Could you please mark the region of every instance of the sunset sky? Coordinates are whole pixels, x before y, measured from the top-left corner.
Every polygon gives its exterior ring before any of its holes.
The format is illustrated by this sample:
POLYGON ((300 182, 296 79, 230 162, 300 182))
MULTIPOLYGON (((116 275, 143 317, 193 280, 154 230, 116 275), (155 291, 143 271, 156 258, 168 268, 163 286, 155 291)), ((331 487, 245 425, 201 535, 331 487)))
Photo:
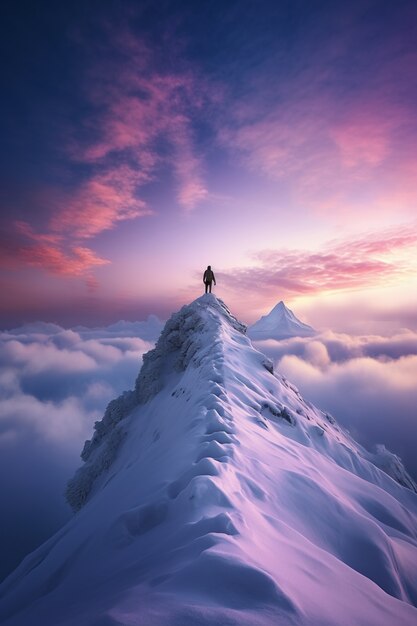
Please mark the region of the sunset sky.
POLYGON ((385 326, 417 328, 417 208, 417 4, 413 1, 312 1, 100 2, 6 2, 1 22, 3 93, 0 101, 1 147, 0 287, 2 291, 0 325, 6 329, 31 320, 53 321, 65 325, 101 325, 121 319, 138 320, 153 312, 163 318, 201 293, 203 269, 211 263, 218 279, 217 292, 245 322, 252 322, 282 298, 314 326, 366 332, 385 326))

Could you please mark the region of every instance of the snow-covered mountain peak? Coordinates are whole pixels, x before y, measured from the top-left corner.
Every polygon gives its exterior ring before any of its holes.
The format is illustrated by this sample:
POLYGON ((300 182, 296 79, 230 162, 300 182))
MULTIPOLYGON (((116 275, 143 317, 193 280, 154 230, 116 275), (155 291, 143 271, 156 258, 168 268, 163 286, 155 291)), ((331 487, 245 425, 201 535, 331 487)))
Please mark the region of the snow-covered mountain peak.
POLYGON ((283 311, 288 313, 292 313, 291 312, 286 306, 283 300, 279 301, 271 311, 271 313, 275 312, 279 312, 283 311))
POLYGON ((280 301, 267 315, 263 316, 248 329, 248 333, 251 338, 255 340, 262 340, 273 339, 280 340, 295 336, 305 337, 315 335, 316 331, 310 326, 300 321, 291 310, 287 307, 283 301, 280 301))
POLYGON ((45 626, 150 626, 187 626, 225 624, 244 626, 309 626, 313 624, 388 626, 410 626, 416 621, 417 579, 417 500, 413 483, 397 458, 384 449, 374 456, 357 444, 333 419, 304 400, 294 386, 273 370, 272 363, 253 347, 243 327, 216 296, 208 294, 187 305, 169 319, 154 349, 146 355, 134 389, 112 402, 83 451, 84 464, 69 485, 68 498, 77 512, 72 521, 24 561, 0 588, 0 621, 6 626, 41 624, 45 626))

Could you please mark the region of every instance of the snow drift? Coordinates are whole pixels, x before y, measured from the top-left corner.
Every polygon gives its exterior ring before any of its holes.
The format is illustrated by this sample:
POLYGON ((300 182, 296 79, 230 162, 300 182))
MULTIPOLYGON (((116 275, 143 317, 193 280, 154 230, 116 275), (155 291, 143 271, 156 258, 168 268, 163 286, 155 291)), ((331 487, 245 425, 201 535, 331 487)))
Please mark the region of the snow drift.
POLYGON ((242 326, 222 302, 209 293, 181 309, 167 323, 154 350, 146 355, 134 389, 111 403, 82 452, 84 463, 68 485, 68 499, 77 512, 71 521, 23 562, 1 587, 0 618, 5 625, 81 626, 238 625, 325 625, 410 626, 417 621, 417 499, 414 484, 398 458, 383 449, 373 456, 356 443, 333 419, 304 400, 294 386, 273 370, 272 363, 252 346, 242 326))
POLYGON ((267 315, 263 316, 248 329, 248 333, 251 339, 258 341, 262 340, 273 339, 277 340, 286 339, 292 337, 308 337, 313 336, 317 333, 312 327, 300 321, 291 310, 287 307, 283 301, 280 301, 267 315))

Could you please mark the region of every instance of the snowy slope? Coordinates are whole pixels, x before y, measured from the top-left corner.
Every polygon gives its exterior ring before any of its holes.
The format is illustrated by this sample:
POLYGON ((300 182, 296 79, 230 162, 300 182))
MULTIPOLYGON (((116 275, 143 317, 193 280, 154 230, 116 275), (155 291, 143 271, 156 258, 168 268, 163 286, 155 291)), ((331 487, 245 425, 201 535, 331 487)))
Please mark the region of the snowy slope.
POLYGON ((300 321, 291 310, 287 308, 282 300, 270 311, 269 315, 263 316, 248 329, 248 334, 252 340, 259 340, 274 339, 279 340, 295 336, 306 337, 315 335, 316 331, 310 326, 300 321))
POLYGON ((288 381, 272 371, 271 363, 251 345, 241 324, 232 317, 221 301, 208 294, 188 305, 168 321, 155 349, 147 354, 135 388, 111 404, 83 451, 84 464, 69 485, 68 497, 77 513, 64 528, 26 559, 1 587, 0 622, 8 626, 195 626, 199 625, 410 626, 417 623, 417 502, 415 487, 397 458, 387 453, 375 458, 358 445, 331 418, 309 404, 288 381))

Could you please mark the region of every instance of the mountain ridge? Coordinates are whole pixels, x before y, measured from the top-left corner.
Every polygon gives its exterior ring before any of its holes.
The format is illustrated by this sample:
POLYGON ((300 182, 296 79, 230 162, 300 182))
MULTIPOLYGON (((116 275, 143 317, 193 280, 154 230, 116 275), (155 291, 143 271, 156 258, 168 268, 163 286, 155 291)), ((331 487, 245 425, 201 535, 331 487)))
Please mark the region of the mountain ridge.
MULTIPOLYGON (((181 309, 168 320, 155 348, 146 356, 134 389, 113 402, 83 450, 84 464, 70 484, 70 501, 78 512, 68 524, 23 562, 1 587, 0 614, 6 626, 25 626, 29 623, 58 626, 87 626, 212 625, 222 623, 250 626, 333 624, 411 625, 416 618, 417 584, 417 496, 376 467, 377 457, 364 450, 329 416, 305 401, 294 386, 273 370, 272 363, 250 344, 243 326, 220 300, 208 294, 181 309)), ((386 455, 399 480, 415 488, 397 457, 386 455)))

